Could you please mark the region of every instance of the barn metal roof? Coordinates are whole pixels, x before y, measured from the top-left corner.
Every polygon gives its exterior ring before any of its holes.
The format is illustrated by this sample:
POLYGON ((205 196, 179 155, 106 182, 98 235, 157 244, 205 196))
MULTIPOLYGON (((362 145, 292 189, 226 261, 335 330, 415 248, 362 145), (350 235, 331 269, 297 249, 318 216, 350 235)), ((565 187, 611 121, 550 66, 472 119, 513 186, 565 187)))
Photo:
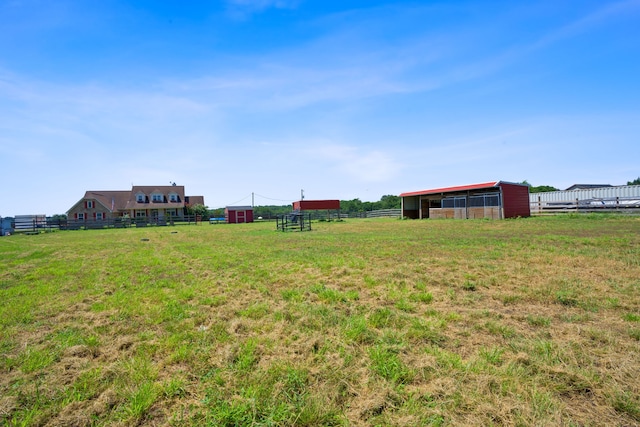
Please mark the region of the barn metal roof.
POLYGON ((399 197, 404 197, 435 194, 454 192, 485 189, 496 187, 502 182, 500 181, 493 181, 491 182, 483 183, 449 187, 433 189, 418 191, 401 193, 399 197))

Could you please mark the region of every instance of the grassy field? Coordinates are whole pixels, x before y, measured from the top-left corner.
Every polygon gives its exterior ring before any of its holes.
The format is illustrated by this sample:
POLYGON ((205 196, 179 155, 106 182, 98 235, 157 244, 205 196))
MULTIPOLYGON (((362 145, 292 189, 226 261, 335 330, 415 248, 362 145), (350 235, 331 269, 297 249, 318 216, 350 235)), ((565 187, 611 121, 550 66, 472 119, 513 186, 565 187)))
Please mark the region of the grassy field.
POLYGON ((278 233, 273 223, 164 227, 141 229, 74 231, 0 238, 0 424, 11 426, 99 426, 114 425, 193 426, 564 425, 569 426, 640 425, 640 217, 570 216, 496 221, 406 221, 386 219, 315 223, 309 233, 278 233))

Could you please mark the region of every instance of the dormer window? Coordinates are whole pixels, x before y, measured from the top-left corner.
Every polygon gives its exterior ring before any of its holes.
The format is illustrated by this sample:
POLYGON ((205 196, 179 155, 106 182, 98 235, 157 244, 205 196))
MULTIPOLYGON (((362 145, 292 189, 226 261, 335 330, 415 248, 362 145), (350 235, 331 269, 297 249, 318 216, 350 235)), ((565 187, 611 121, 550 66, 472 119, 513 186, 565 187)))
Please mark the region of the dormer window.
POLYGON ((155 202, 162 202, 163 200, 163 195, 157 193, 152 195, 152 201, 155 202))
POLYGON ((145 195, 143 193, 140 193, 136 194, 136 201, 139 203, 144 203, 145 201, 145 195))
POLYGON ((170 195, 169 193, 169 198, 170 202, 178 202, 178 195, 175 193, 171 193, 170 195))

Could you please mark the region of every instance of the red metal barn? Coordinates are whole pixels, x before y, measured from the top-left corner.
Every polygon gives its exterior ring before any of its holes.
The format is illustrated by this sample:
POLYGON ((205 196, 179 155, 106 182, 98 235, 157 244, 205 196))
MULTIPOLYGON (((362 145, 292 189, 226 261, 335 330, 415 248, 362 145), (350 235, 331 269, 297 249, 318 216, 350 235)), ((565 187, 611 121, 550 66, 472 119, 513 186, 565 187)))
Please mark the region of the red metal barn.
POLYGON ((331 210, 335 210, 338 214, 339 219, 340 204, 340 200, 302 200, 293 202, 293 210, 303 212, 301 211, 322 210, 327 210, 327 219, 330 220, 331 218, 331 210))
POLYGON ((527 185, 501 181, 402 193, 400 196, 402 200, 402 216, 414 219, 435 218, 453 218, 464 219, 483 218, 498 219, 530 216, 529 189, 527 185))
POLYGON ((225 209, 225 215, 227 223, 250 223, 254 221, 253 212, 253 207, 249 206, 227 206, 225 209))
POLYGON ((293 202, 293 209, 301 211, 310 210, 340 210, 340 200, 302 200, 300 201, 293 202))

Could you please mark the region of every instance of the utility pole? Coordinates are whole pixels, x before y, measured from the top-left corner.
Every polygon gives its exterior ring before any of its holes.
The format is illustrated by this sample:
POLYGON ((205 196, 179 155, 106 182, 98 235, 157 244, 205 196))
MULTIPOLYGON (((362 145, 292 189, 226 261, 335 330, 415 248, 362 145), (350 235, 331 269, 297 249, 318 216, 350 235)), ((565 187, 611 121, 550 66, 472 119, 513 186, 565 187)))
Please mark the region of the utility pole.
POLYGON ((254 194, 252 191, 252 203, 251 205, 253 209, 254 206, 254 194))
POLYGON ((304 191, 305 190, 301 189, 301 200, 304 200, 304 191))

